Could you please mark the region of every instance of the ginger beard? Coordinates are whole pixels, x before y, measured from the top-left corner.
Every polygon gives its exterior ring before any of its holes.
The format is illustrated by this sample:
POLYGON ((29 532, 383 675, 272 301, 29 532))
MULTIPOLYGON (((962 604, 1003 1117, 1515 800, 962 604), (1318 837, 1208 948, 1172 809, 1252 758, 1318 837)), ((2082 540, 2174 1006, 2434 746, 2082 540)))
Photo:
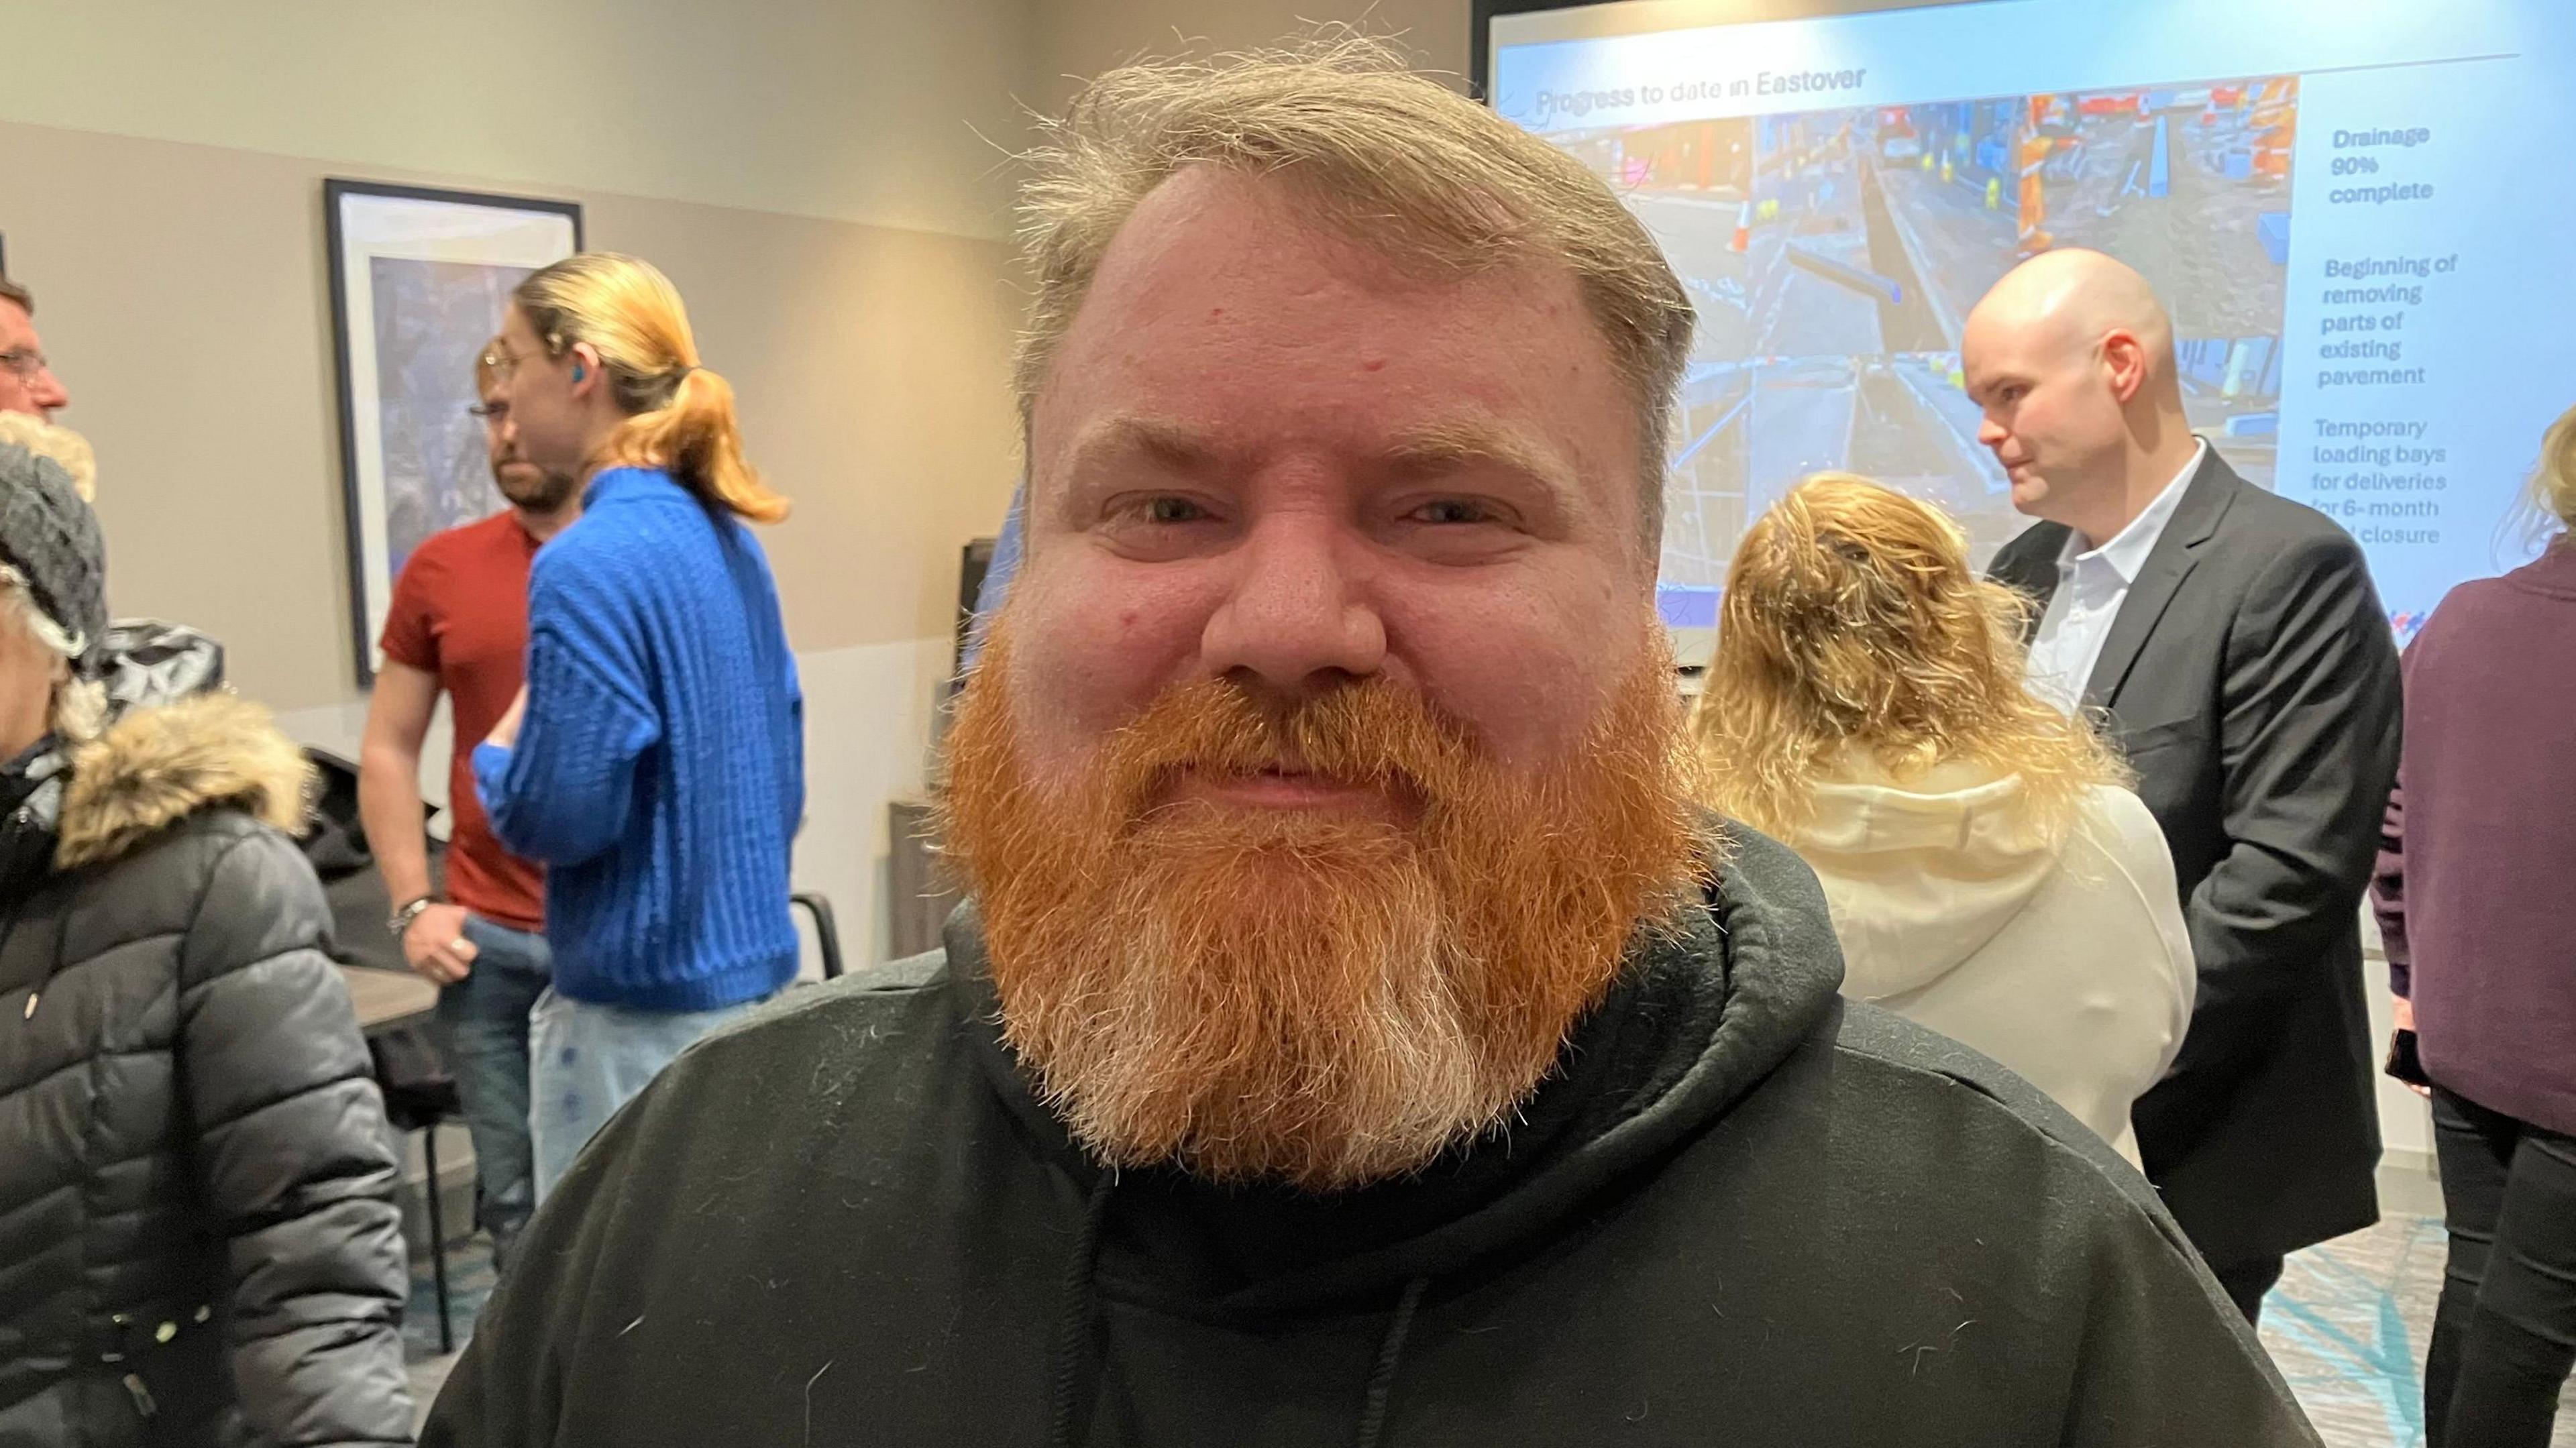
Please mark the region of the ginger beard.
POLYGON ((1639 926, 1664 919, 1703 872, 1682 767, 1679 702, 1660 642, 1608 701, 1582 748, 1542 772, 1504 769, 1417 693, 1379 678, 1354 683, 1281 710, 1222 678, 1178 685, 1101 743, 1078 779, 1050 785, 1029 779, 1019 760, 1006 623, 963 696, 950 740, 945 843, 978 902, 1005 1037, 1074 1136, 1112 1166, 1170 1163, 1217 1182, 1272 1180, 1325 1191, 1401 1176, 1497 1124, 1547 1076, 1572 1025, 1606 993, 1639 926), (1379 786, 1404 805, 1401 823, 1343 812, 1237 806, 1168 797, 1178 773, 1252 774, 1287 761, 1336 779, 1379 786))

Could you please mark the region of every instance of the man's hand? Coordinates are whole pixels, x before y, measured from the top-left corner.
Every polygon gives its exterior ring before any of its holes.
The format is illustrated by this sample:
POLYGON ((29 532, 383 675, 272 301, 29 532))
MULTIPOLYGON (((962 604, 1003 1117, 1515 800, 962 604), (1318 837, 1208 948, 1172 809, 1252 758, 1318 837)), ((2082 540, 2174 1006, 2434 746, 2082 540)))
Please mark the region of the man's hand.
POLYGON ((401 944, 408 963, 420 976, 441 987, 463 981, 469 974, 478 949, 464 934, 468 911, 453 904, 433 903, 417 915, 405 930, 401 944))
MULTIPOLYGON (((2412 1033, 2416 1030, 2410 998, 2402 996, 2391 996, 2393 1024, 2396 1030, 2412 1033)), ((2415 1082, 2401 1082, 2407 1089, 2420 1097, 2430 1098, 2431 1092, 2429 1087, 2415 1082)))
POLYGON ((528 705, 528 690, 523 684, 509 708, 487 737, 486 742, 505 749, 514 747, 528 705))

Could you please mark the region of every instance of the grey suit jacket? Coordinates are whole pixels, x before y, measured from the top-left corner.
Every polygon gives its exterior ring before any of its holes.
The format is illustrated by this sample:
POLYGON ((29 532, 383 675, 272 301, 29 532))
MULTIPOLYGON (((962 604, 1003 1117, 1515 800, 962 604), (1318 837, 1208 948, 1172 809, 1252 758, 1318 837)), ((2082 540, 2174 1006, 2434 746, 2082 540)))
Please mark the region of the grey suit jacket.
MULTIPOLYGON (((2087 686, 2087 704, 2103 710, 2172 851, 2200 981, 2193 1022, 2171 1073, 2132 1112, 2145 1167, 2183 1227, 2214 1266, 2245 1265, 2371 1224, 2377 1216, 2374 1175, 2379 1149, 2358 918, 2398 757, 2400 673, 2391 631, 2356 543, 2325 515, 2247 484, 2211 450, 2118 611, 2087 686)), ((2003 548, 1989 571, 2045 604, 2059 582, 2055 563, 2069 530, 2042 522, 2003 548)))

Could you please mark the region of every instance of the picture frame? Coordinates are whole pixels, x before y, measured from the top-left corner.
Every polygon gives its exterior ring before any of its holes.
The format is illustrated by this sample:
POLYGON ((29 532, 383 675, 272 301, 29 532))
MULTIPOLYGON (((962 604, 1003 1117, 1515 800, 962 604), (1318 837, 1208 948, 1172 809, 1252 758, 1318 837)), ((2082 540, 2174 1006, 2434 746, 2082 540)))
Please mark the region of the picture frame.
POLYGON ((372 686, 379 664, 377 645, 403 561, 428 535, 495 512, 503 503, 491 481, 482 428, 465 409, 476 402, 472 369, 483 347, 498 330, 512 288, 532 271, 583 249, 583 208, 575 202, 331 178, 324 191, 354 653, 359 683, 372 686))

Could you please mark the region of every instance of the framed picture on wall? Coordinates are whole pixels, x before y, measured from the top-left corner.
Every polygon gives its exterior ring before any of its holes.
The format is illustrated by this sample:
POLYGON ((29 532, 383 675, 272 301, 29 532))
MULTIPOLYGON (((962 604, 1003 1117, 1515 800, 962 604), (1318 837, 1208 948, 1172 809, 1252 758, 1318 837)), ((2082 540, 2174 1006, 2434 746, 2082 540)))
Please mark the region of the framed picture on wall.
POLYGON ((491 478, 483 426, 467 409, 477 402, 472 374, 477 356, 499 328, 511 291, 525 276, 582 248, 582 211, 577 203, 330 179, 325 194, 355 654, 360 683, 372 684, 379 662, 377 649, 394 581, 413 549, 435 532, 488 515, 504 505, 491 478))

